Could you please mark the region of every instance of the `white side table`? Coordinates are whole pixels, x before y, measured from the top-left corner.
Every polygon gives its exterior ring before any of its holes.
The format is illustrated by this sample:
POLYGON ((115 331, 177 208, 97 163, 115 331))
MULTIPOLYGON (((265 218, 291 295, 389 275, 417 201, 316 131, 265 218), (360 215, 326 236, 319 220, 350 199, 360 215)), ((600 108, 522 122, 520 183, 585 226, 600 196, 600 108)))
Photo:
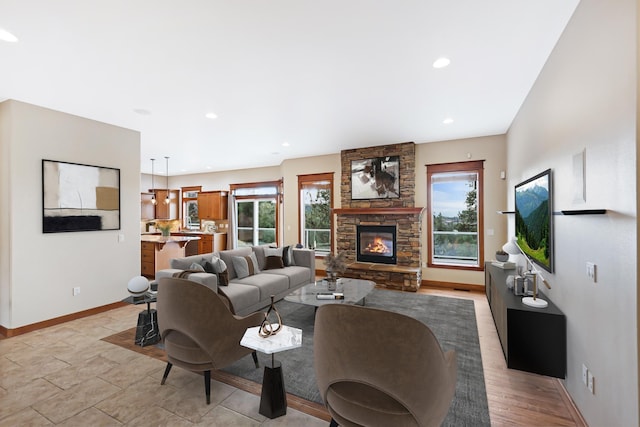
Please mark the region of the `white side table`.
POLYGON ((265 366, 263 380, 259 413, 269 418, 275 418, 286 414, 287 402, 281 363, 275 360, 274 354, 278 352, 301 347, 302 343, 302 330, 284 325, 281 330, 275 335, 264 338, 258 335, 259 327, 248 328, 240 342, 241 345, 266 354, 271 354, 271 366, 265 366))

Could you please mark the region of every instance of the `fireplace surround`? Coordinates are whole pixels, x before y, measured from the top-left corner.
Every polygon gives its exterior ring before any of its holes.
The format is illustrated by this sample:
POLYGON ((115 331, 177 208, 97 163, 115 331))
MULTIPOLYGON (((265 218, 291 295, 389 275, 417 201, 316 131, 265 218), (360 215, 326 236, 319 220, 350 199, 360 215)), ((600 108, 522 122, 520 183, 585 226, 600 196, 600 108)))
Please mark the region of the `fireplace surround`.
POLYGON ((421 286, 422 220, 423 208, 415 207, 415 144, 411 142, 397 144, 345 150, 341 151, 341 208, 334 208, 332 212, 336 221, 336 251, 346 253, 347 269, 343 276, 374 281, 379 286, 388 288, 415 292, 421 286), (351 168, 352 162, 366 159, 398 156, 400 167, 398 174, 399 184, 399 198, 353 199, 351 191, 351 168), (364 260, 357 257, 362 249, 357 247, 357 229, 362 226, 384 227, 391 226, 395 231, 395 240, 394 244, 395 260, 382 263, 377 259, 364 260))

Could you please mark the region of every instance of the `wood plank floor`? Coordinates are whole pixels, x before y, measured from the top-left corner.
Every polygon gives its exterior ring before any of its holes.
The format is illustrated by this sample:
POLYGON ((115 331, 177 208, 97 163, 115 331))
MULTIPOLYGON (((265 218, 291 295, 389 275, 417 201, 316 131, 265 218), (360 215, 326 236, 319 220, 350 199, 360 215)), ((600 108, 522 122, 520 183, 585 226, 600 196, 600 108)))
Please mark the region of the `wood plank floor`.
POLYGON ((483 365, 490 417, 492 426, 569 426, 586 427, 584 420, 575 407, 558 379, 506 368, 506 363, 490 310, 484 293, 422 287, 417 293, 472 299, 474 301, 483 365))

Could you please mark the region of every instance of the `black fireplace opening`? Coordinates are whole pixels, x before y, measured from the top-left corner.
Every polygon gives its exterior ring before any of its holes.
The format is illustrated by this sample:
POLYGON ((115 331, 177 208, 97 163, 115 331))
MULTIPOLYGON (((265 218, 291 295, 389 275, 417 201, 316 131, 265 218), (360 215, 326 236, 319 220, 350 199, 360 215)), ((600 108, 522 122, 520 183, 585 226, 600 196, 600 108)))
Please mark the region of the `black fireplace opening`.
POLYGON ((365 262, 389 264, 397 264, 396 245, 396 225, 380 225, 370 226, 358 225, 356 232, 357 249, 356 254, 356 260, 359 262, 365 262))

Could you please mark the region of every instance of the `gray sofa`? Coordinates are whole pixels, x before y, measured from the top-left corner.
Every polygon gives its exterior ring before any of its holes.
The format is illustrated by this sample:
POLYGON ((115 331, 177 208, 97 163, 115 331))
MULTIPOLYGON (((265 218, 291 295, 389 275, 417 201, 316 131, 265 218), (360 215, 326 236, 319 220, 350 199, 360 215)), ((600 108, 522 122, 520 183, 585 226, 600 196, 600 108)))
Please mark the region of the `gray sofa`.
POLYGON ((315 281, 315 252, 308 249, 292 249, 293 265, 272 269, 265 269, 266 263, 265 246, 254 246, 174 259, 170 261, 170 269, 161 270, 156 272, 156 280, 165 277, 172 277, 177 273, 188 270, 193 263, 201 264, 205 260, 211 260, 214 255, 226 263, 229 281, 228 286, 219 286, 218 278, 215 274, 203 272, 190 273, 188 279, 202 284, 226 296, 231 304, 235 314, 243 316, 264 308, 270 304, 270 297, 274 294, 276 302, 296 289, 300 287, 315 281), (259 269, 259 273, 239 279, 234 267, 233 257, 239 257, 249 256, 251 252, 255 254, 259 269))

